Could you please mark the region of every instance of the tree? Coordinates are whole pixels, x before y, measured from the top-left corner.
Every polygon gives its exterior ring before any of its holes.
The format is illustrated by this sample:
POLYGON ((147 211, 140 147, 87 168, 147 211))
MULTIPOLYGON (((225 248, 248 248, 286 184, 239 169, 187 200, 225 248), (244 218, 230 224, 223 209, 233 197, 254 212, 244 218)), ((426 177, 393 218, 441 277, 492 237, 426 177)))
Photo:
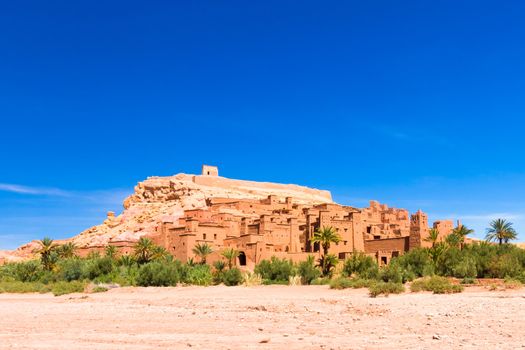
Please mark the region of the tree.
POLYGON ((107 245, 105 248, 105 256, 111 258, 111 259, 115 259, 117 254, 117 250, 116 246, 112 245, 107 245))
POLYGON ((439 232, 436 228, 432 228, 429 232, 429 236, 428 237, 424 239, 424 241, 433 243, 432 244, 432 246, 433 248, 436 244, 439 238, 439 232))
POLYGON ((494 241, 498 241, 499 245, 510 242, 508 240, 513 240, 517 238, 517 234, 513 227, 512 223, 504 219, 494 219, 490 224, 486 234, 485 238, 487 242, 494 241))
POLYGON ((465 225, 459 225, 459 226, 455 228, 450 236, 452 235, 456 235, 459 240, 459 247, 462 248, 466 237, 468 235, 474 233, 474 230, 472 229, 467 228, 465 225))
POLYGON ((156 245, 154 245, 152 249, 151 256, 151 260, 157 260, 166 259, 170 259, 171 255, 164 247, 156 245))
POLYGON ((321 257, 318 261, 318 266, 321 268, 323 277, 329 277, 332 275, 332 271, 338 263, 339 261, 337 257, 333 254, 328 254, 321 256, 321 257))
POLYGON ((445 241, 450 247, 459 248, 464 238, 457 233, 454 232, 450 234, 445 238, 445 241))
POLYGON ((62 258, 66 259, 75 257, 77 248, 75 244, 73 242, 69 242, 57 247, 57 252, 60 258, 62 258))
POLYGON ((330 247, 331 243, 336 243, 340 242, 341 238, 333 227, 324 227, 314 232, 314 235, 311 241, 315 243, 320 243, 323 249, 323 255, 327 255, 330 247))
POLYGON ((41 240, 37 243, 41 246, 34 252, 39 253, 42 265, 45 270, 52 270, 54 263, 56 259, 56 252, 57 246, 51 238, 46 237, 41 240))
POLYGON ((238 251, 233 248, 227 248, 229 249, 225 249, 222 253, 222 256, 226 258, 228 262, 228 268, 231 269, 233 265, 233 261, 239 256, 239 251, 238 251))
POLYGON ((199 243, 195 245, 195 246, 192 250, 193 253, 201 259, 201 264, 206 264, 206 260, 207 256, 211 254, 213 251, 211 247, 208 243, 199 243))
POLYGON ((153 251, 155 246, 153 242, 149 238, 141 237, 134 247, 134 255, 136 260, 138 264, 144 264, 150 262, 153 258, 153 251))

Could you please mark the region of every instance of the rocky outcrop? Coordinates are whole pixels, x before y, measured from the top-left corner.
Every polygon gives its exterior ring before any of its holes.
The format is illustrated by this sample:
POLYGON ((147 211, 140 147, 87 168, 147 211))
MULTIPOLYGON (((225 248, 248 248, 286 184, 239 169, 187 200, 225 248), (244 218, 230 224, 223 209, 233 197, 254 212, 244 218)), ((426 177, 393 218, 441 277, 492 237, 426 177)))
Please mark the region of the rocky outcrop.
MULTIPOLYGON (((307 204, 332 203, 331 195, 329 191, 318 190, 296 185, 289 185, 273 183, 237 180, 216 176, 210 176, 179 174, 174 176, 164 177, 151 177, 142 182, 138 183, 132 195, 125 199, 123 212, 117 216, 113 212, 109 212, 107 218, 102 224, 89 228, 78 235, 65 241, 72 241, 80 248, 102 247, 110 243, 133 243, 143 236, 152 235, 160 222, 176 220, 183 215, 184 210, 202 208, 206 208, 206 199, 216 197, 242 199, 262 199, 274 194, 280 198, 293 197, 295 203, 307 204)), ((31 242, 14 251, 1 253, 0 258, 6 261, 29 257, 37 246, 35 242, 31 242)))

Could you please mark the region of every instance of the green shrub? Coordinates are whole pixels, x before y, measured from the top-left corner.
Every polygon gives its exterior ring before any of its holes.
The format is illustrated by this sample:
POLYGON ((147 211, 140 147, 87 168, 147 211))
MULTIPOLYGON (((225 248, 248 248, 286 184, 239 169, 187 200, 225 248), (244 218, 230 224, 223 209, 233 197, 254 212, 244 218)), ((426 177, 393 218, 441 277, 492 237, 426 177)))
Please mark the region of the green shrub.
POLYGON ((411 287, 410 286, 412 292, 429 291, 433 292, 435 294, 458 293, 463 291, 463 286, 459 285, 452 284, 446 277, 436 276, 430 277, 425 277, 418 280, 412 282, 411 287))
POLYGON ((291 260, 281 259, 274 256, 269 260, 262 260, 259 264, 255 266, 254 272, 261 275, 263 279, 265 284, 288 284, 289 277, 295 275, 294 266, 291 260))
POLYGON ((170 264, 158 262, 154 262, 148 263, 141 266, 138 272, 136 279, 136 283, 141 286, 174 286, 179 282, 180 278, 180 274, 179 270, 175 264, 170 264))
POLYGON ((404 281, 411 280, 425 275, 432 274, 434 269, 432 261, 429 254, 429 250, 425 248, 417 248, 411 250, 400 256, 395 258, 391 261, 391 264, 396 264, 401 269, 404 281))
POLYGON ((452 268, 453 273, 454 277, 463 278, 473 278, 477 276, 477 272, 476 263, 475 259, 469 256, 465 256, 459 261, 457 265, 452 268))
POLYGON ((464 277, 461 281, 460 283, 464 285, 476 284, 477 282, 478 281, 474 278, 470 277, 464 277))
POLYGON ((310 283, 312 285, 329 285, 331 280, 330 278, 326 277, 321 277, 317 278, 310 283))
POLYGON ((379 271, 378 266, 375 259, 360 252, 357 252, 352 254, 349 258, 344 261, 343 270, 343 275, 349 277, 356 273, 360 278, 370 279, 374 279, 378 277, 379 271))
POLYGON ((84 267, 83 275, 87 278, 91 280, 103 275, 111 273, 113 269, 113 260, 109 257, 94 257, 96 258, 88 259, 84 267))
POLYGON ((309 255, 306 261, 303 261, 298 264, 297 272, 301 278, 301 283, 304 285, 308 285, 312 283, 312 281, 319 277, 321 273, 318 268, 315 267, 315 262, 313 256, 309 255))
POLYGON ((244 280, 241 271, 237 268, 234 267, 225 271, 223 274, 223 281, 226 286, 235 286, 241 284, 244 280))
POLYGON ((93 288, 92 293, 98 293, 107 292, 108 290, 108 288, 101 286, 97 286, 93 288))
POLYGON ((189 266, 185 271, 182 281, 187 284, 193 285, 197 285, 206 286, 211 285, 213 281, 213 277, 209 265, 198 264, 198 265, 189 266))
POLYGON ((504 279, 504 285, 506 289, 515 289, 523 287, 523 283, 520 280, 508 277, 504 279))
POLYGON ((381 281, 373 283, 369 286, 369 294, 372 298, 382 294, 386 296, 390 294, 399 294, 404 292, 405 288, 403 284, 394 282, 386 282, 381 281))
POLYGON ((51 287, 40 282, 32 282, 10 281, 2 281, 0 284, 0 293, 46 293, 51 291, 51 287))
POLYGON ((52 293, 56 296, 73 293, 80 293, 84 292, 85 287, 85 283, 78 281, 67 282, 65 281, 59 281, 52 285, 51 290, 52 293))
POLYGON ((361 288, 366 288, 370 286, 373 282, 372 281, 358 278, 339 277, 334 279, 330 281, 330 285, 329 283, 331 289, 343 289, 352 288, 356 289, 361 288))
POLYGON ((58 263, 58 274, 60 279, 67 281, 79 280, 83 278, 84 264, 84 260, 73 258, 71 259, 67 259, 63 260, 58 263))
POLYGON ((34 282, 40 279, 43 271, 40 261, 34 260, 25 262, 21 262, 13 264, 13 268, 12 272, 16 280, 23 282, 34 282))

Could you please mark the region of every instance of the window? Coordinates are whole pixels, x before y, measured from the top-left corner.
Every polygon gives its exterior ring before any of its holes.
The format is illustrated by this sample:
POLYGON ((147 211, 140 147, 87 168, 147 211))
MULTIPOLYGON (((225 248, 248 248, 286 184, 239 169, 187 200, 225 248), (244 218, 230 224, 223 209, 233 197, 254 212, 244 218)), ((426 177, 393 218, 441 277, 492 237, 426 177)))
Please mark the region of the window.
POLYGON ((381 236, 377 235, 374 235, 373 238, 374 240, 378 240, 381 239, 381 236))
POLYGON ((368 226, 366 230, 367 233, 371 233, 372 227, 370 226, 368 226))
POLYGON ((206 240, 206 233, 204 233, 203 236, 203 240, 206 240))
POLYGON ((217 234, 214 234, 214 239, 217 239, 217 234))

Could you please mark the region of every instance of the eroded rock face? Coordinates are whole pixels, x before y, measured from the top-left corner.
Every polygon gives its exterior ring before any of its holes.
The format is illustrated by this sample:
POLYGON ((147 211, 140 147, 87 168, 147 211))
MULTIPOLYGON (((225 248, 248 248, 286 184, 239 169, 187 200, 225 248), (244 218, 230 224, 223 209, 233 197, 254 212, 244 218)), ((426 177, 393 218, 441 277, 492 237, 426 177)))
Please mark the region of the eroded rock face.
MULTIPOLYGON (((176 220, 184 214, 184 210, 202 208, 206 208, 206 199, 214 197, 244 199, 263 199, 270 195, 275 195, 282 198, 293 197, 295 202, 305 204, 332 203, 331 195, 329 191, 318 190, 296 185, 288 185, 273 183, 235 180, 217 176, 208 176, 180 174, 174 176, 164 177, 151 177, 142 182, 138 183, 132 195, 125 199, 123 212, 117 216, 110 211, 107 218, 102 224, 89 228, 73 238, 61 242, 72 241, 80 248, 94 248, 117 242, 121 244, 136 242, 140 237, 154 234, 157 226, 163 221, 176 220)), ((0 260, 8 261, 31 257, 32 253, 38 245, 34 240, 12 252, 0 252, 0 260)))

